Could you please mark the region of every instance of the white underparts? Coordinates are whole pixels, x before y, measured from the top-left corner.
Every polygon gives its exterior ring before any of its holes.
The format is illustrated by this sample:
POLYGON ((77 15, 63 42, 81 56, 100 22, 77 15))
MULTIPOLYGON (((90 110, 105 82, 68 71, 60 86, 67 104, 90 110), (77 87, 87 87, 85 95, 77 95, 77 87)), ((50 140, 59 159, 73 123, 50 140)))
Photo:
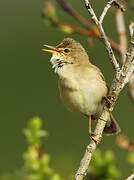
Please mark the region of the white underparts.
POLYGON ((68 62, 64 60, 64 57, 59 55, 53 55, 50 60, 50 61, 52 65, 53 70, 54 68, 54 72, 60 75, 60 73, 62 70, 64 65, 67 64, 68 64, 68 62))

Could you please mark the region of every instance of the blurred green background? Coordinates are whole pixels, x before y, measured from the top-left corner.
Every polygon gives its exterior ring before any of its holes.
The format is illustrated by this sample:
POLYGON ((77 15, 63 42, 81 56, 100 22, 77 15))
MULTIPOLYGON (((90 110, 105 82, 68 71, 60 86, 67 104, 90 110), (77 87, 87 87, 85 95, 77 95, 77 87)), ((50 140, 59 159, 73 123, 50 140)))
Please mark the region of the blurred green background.
MULTIPOLYGON (((7 0, 0 0, 0 10, 1 14, 0 19, 1 24, 0 27, 0 123, 0 172, 2 173, 6 171, 12 172, 22 166, 22 154, 25 150, 26 146, 22 130, 25 126, 27 121, 34 116, 40 116, 44 121, 45 126, 50 135, 45 144, 45 151, 50 153, 52 158, 52 167, 56 169, 56 171, 65 176, 65 177, 74 172, 77 168, 86 146, 89 141, 88 130, 88 123, 85 117, 76 113, 69 112, 62 104, 59 99, 57 84, 57 77, 53 72, 49 63, 50 55, 43 52, 41 50, 44 44, 56 45, 64 38, 68 36, 80 41, 89 53, 93 63, 99 66, 103 72, 109 85, 113 76, 113 71, 104 47, 99 40, 95 40, 93 46, 88 49, 87 42, 87 38, 79 35, 68 35, 61 32, 57 29, 45 25, 41 17, 43 1, 27 0, 19 1, 15 0, 11 1, 7 0)), ((120 125, 123 132, 131 138, 133 137, 134 103, 132 103, 128 97, 127 87, 121 94, 114 111, 114 114, 120 125)), ((111 149, 114 151, 117 158, 117 163, 126 176, 131 171, 125 162, 125 152, 115 145, 115 137, 108 137, 104 136, 103 143, 99 146, 102 150, 111 149)), ((118 40, 115 23, 115 18, 111 12, 106 18, 105 23, 105 27, 107 32, 114 40, 118 40)), ((90 17, 85 9, 83 1, 71 0, 70 1, 75 8, 77 4, 77 10, 86 17, 90 17)), ((79 24, 62 11, 58 11, 59 14, 62 19, 75 24, 79 24)), ((126 12, 125 18, 127 26, 133 20, 133 12, 126 12)), ((99 2, 96 0, 95 5, 97 13, 98 14, 103 6, 104 1, 99 2)))

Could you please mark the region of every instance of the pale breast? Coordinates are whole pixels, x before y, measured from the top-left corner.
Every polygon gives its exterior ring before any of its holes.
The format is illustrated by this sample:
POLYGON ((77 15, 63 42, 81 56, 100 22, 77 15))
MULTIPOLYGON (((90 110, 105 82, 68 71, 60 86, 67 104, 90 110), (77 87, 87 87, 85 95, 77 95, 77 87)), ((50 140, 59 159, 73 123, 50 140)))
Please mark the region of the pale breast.
POLYGON ((75 74, 75 76, 71 76, 70 74, 67 76, 59 79, 59 85, 60 95, 63 102, 71 111, 75 111, 80 112, 86 115, 93 114, 91 115, 95 115, 97 114, 101 111, 102 107, 102 100, 105 95, 106 97, 107 89, 105 82, 100 76, 96 75, 96 71, 91 73, 88 69, 87 72, 87 73, 80 76, 77 72, 73 73, 75 74), (92 73, 92 77, 91 75, 92 73))
POLYGON ((59 83, 60 96, 63 102, 67 107, 70 111, 76 111, 81 112, 81 108, 83 103, 83 99, 82 95, 79 90, 69 88, 65 87, 59 83))
POLYGON ((62 85, 60 81, 59 84, 60 95, 63 102, 71 111, 75 111, 80 112, 83 114, 87 115, 91 114, 93 115, 98 114, 101 110, 102 109, 101 104, 102 99, 105 92, 104 93, 105 89, 102 93, 102 91, 97 85, 96 88, 93 84, 93 86, 84 87, 82 84, 81 87, 79 82, 79 88, 75 89, 66 87, 62 85))

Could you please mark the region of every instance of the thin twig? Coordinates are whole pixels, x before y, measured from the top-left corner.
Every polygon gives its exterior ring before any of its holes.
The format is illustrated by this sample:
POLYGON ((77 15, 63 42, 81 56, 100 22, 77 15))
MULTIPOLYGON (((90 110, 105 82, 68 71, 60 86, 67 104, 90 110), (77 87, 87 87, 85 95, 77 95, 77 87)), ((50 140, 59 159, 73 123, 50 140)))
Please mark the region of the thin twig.
POLYGON ((130 176, 125 179, 127 180, 134 180, 134 174, 130 175, 130 176))
POLYGON ((117 136, 116 141, 117 145, 123 149, 128 151, 132 151, 130 152, 134 151, 134 143, 129 140, 128 137, 124 136, 126 135, 121 134, 117 136))
MULTIPOLYGON (((121 52, 122 60, 122 64, 125 60, 125 56, 127 51, 127 40, 125 26, 124 13, 119 9, 118 8, 115 15, 116 19, 116 23, 119 40, 119 43, 121 52)), ((134 102, 134 73, 133 73, 130 78, 128 86, 129 86, 130 97, 133 102, 134 102)))
MULTIPOLYGON (((90 33, 91 31, 92 32, 92 36, 99 38, 101 37, 101 35, 96 26, 93 25, 86 19, 81 15, 80 14, 77 10, 72 7, 68 1, 62 0, 56 0, 57 2, 63 10, 74 18, 82 24, 80 25, 83 25, 90 33)), ((117 43, 114 41, 109 37, 108 38, 108 39, 113 49, 119 53, 120 53, 120 49, 117 43)), ((89 32, 89 36, 90 36, 90 34, 89 32)))
POLYGON ((81 27, 74 25, 71 24, 66 22, 57 20, 55 21, 51 20, 53 21, 51 21, 52 25, 57 27, 61 30, 73 33, 77 33, 81 35, 88 36, 90 36, 90 32, 92 35, 92 31, 89 31, 81 27))
MULTIPOLYGON (((125 28, 124 15, 122 11, 118 10, 117 9, 116 16, 116 20, 118 35, 119 35, 120 47, 122 58, 122 63, 123 63, 125 59, 125 55, 127 50, 127 41, 125 28)), ((134 73, 133 73, 130 78, 129 83, 129 89, 131 97, 131 98, 134 102, 134 73)))
POLYGON ((115 3, 115 0, 110 0, 104 8, 104 9, 99 19, 100 24, 102 24, 105 16, 106 15, 108 11, 111 7, 114 1, 115 3))
MULTIPOLYGON (((113 110, 115 103, 121 91, 128 82, 132 72, 134 71, 134 33, 133 33, 133 37, 132 35, 131 38, 130 47, 124 64, 123 65, 119 74, 119 79, 115 78, 114 79, 112 84, 108 95, 109 103, 109 110, 113 110)), ((103 130, 106 124, 107 120, 107 109, 106 105, 105 105, 101 116, 97 123, 94 133, 94 137, 91 141, 89 145, 87 147, 84 155, 82 159, 79 167, 77 172, 75 176, 75 180, 82 180, 86 175, 88 167, 92 157, 93 153, 95 150, 97 145, 100 141, 102 137, 103 130)), ((134 25, 131 24, 131 32, 132 32, 134 32, 134 27, 134 25)))
MULTIPOLYGON (((95 150, 97 145, 100 141, 102 137, 103 130, 106 124, 108 118, 107 116, 109 112, 113 110, 115 103, 121 91, 128 82, 131 75, 134 70, 134 23, 131 23, 130 28, 130 34, 131 38, 130 45, 125 61, 121 69, 118 73, 118 80, 116 76, 115 77, 113 80, 112 84, 107 97, 108 99, 109 104, 107 108, 107 104, 104 105, 104 108, 100 118, 99 119, 97 123, 94 131, 94 135, 92 138, 90 143, 87 147, 84 155, 82 159, 79 167, 75 176, 75 180, 81 180, 86 176, 88 167, 92 157, 93 153, 95 150)), ((87 9, 91 14, 94 19, 97 20, 95 13, 90 4, 87 0, 85 0, 87 9)), ((109 53, 109 57, 111 57, 110 55, 109 53)))
POLYGON ((88 29, 90 29, 92 26, 88 20, 86 19, 81 15, 80 14, 77 10, 73 8, 69 2, 64 0, 56 0, 59 5, 61 6, 64 11, 68 13, 77 20, 85 27, 88 29))
POLYGON ((120 51, 121 49, 122 63, 123 63, 125 59, 125 55, 127 51, 127 42, 126 31, 125 27, 124 14, 120 9, 117 9, 116 12, 115 16, 116 18, 116 22, 117 30, 119 39, 120 51))
POLYGON ((129 86, 129 90, 131 99, 134 103, 134 71, 130 78, 128 86, 129 86))
MULTIPOLYGON (((85 5, 88 11, 92 18, 92 19, 97 26, 99 30, 104 44, 105 44, 106 48, 107 51, 113 67, 116 72, 118 73, 120 70, 119 64, 116 59, 114 53, 112 49, 109 41, 103 28, 102 25, 98 19, 93 9, 89 0, 83 0, 85 1, 85 5)), ((108 9, 107 11, 104 7, 104 12, 101 13, 103 14, 102 17, 105 16, 108 11, 108 9)), ((109 6, 105 6, 108 8, 109 10, 109 6)))

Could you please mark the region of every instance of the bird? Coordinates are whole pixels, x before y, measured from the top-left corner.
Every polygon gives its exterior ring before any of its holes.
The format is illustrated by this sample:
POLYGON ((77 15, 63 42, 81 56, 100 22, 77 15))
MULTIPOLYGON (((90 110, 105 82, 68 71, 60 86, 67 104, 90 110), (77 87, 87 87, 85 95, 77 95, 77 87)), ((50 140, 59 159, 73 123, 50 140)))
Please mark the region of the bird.
MULTIPOLYGON (((48 52, 52 54, 50 61, 55 72, 58 76, 58 84, 61 100, 70 111, 77 112, 84 115, 88 117, 89 123, 89 134, 92 135, 92 131, 91 124, 93 120, 98 120, 101 115, 108 92, 108 88, 104 77, 100 69, 95 65, 92 62, 83 46, 77 41, 71 38, 64 38, 57 46, 44 45, 43 51, 48 52)), ((104 131, 107 135, 116 134, 120 132, 120 128, 117 122, 114 118, 111 112, 108 111, 108 119, 104 131)))

